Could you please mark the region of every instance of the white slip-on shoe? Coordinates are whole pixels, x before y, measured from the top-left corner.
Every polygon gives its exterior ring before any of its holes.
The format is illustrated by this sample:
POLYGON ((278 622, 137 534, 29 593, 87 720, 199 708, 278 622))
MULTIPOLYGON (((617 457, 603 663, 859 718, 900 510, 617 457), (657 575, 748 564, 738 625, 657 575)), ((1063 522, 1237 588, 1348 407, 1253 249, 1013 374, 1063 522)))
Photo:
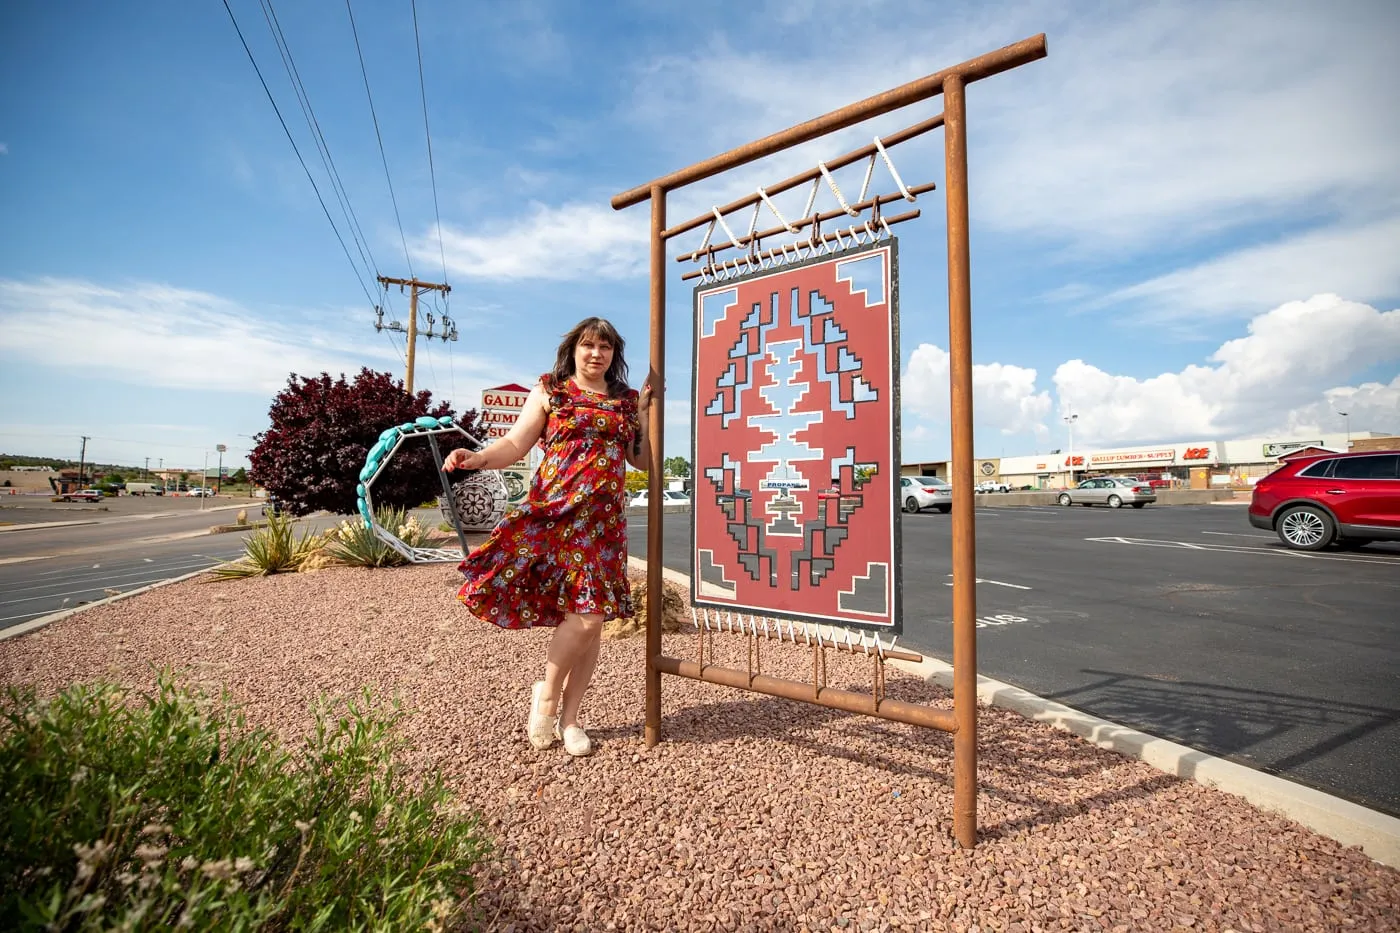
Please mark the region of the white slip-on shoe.
POLYGON ((547 749, 553 745, 558 731, 558 715, 550 716, 540 711, 544 698, 546 683, 542 681, 534 684, 532 688, 532 699, 527 731, 530 744, 535 748, 541 750, 547 749))
POLYGON ((574 725, 566 728, 559 732, 556 725, 556 734, 562 739, 565 751, 572 756, 580 757, 590 755, 593 749, 591 740, 587 734, 581 727, 574 725))

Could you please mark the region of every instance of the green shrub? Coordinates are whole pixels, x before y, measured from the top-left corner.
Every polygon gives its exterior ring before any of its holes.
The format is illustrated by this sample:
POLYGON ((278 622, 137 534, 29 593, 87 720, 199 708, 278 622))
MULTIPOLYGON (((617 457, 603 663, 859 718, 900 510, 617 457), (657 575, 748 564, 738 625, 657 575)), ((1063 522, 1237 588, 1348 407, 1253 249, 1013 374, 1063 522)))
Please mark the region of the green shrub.
POLYGON ((238 560, 217 565, 212 571, 217 578, 238 578, 296 571, 323 546, 322 538, 308 529, 298 536, 295 531, 293 517, 285 515, 267 515, 266 525, 250 534, 246 540, 244 556, 238 560))
POLYGON ((0 719, 0 928, 11 930, 421 930, 457 922, 474 889, 473 872, 488 852, 476 818, 456 810, 439 778, 410 787, 393 764, 399 710, 378 710, 367 695, 337 713, 324 703, 316 710, 316 727, 301 750, 288 750, 270 730, 252 730, 225 696, 216 702, 178 686, 164 673, 154 690, 139 695, 110 684, 73 685, 51 701, 37 702, 33 690, 7 689, 0 719))
MULTIPOLYGON (((407 559, 379 537, 357 517, 341 522, 329 537, 325 550, 337 562, 352 566, 371 567, 399 566, 407 563, 407 559)), ((404 510, 384 506, 374 511, 376 522, 411 548, 428 547, 432 541, 431 530, 419 524, 416 517, 407 516, 404 510)))

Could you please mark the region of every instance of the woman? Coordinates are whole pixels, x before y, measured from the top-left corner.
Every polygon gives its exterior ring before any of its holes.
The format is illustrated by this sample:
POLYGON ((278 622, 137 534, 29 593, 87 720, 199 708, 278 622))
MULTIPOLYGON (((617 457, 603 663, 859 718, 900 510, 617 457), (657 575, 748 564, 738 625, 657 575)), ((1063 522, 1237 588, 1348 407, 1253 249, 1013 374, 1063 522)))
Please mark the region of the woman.
POLYGON ((633 614, 627 568, 625 509, 625 462, 642 469, 650 459, 649 444, 642 426, 653 397, 649 379, 640 392, 628 388, 623 339, 610 322, 593 316, 577 324, 560 343, 554 369, 540 377, 510 433, 478 452, 456 449, 444 461, 444 470, 498 469, 523 458, 543 436, 544 458, 533 478, 526 502, 509 512, 484 544, 467 556, 459 567, 467 579, 457 596, 477 617, 507 629, 556 626, 547 652, 545 678, 533 686, 527 735, 534 748, 545 749, 561 738, 569 755, 588 755, 593 746, 578 722, 579 707, 596 665, 604 621, 633 614))

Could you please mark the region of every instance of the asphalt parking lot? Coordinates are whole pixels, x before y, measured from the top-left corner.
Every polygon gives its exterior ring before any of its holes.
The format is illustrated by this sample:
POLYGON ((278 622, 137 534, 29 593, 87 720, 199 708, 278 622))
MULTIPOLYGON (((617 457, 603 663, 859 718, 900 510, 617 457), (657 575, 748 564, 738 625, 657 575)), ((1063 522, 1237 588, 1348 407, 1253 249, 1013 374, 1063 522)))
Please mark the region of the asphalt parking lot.
MULTIPOLYGON (((1302 553, 1286 549, 1271 535, 1249 526, 1243 505, 1205 505, 1122 510, 1046 507, 977 509, 979 672, 1086 712, 1304 783, 1382 811, 1400 816, 1400 544, 1382 544, 1351 552, 1302 553)), ((928 512, 903 516, 903 643, 951 661, 951 516, 928 512)), ((665 516, 666 565, 686 572, 689 552, 689 513, 665 516)), ((645 555, 645 520, 629 522, 632 554, 645 555)))

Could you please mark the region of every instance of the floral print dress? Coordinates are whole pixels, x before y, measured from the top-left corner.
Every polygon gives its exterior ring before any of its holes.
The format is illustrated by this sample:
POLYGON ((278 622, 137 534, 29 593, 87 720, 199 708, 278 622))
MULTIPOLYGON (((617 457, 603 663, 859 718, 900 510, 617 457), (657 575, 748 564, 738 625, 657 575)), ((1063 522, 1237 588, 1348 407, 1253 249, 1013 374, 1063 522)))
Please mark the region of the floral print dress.
POLYGON ((571 379, 558 383, 547 373, 540 380, 548 395, 550 408, 544 435, 544 457, 532 480, 526 501, 506 514, 485 543, 468 554, 459 566, 466 579, 457 596, 478 618, 508 629, 560 625, 566 613, 599 614, 607 620, 634 614, 628 578, 625 509, 625 454, 636 433, 638 392, 629 389, 620 399, 582 389, 571 379))

